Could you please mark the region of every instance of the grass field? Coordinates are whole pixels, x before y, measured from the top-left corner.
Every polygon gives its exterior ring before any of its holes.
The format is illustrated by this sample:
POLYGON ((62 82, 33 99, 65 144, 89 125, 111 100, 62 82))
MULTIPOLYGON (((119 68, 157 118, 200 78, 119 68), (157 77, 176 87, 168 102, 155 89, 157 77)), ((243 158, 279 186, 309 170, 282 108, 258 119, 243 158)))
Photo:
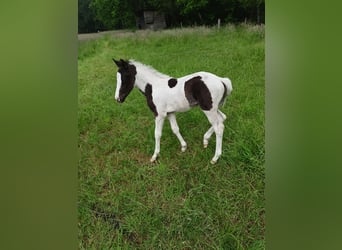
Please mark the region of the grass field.
POLYGON ((79 150, 80 154, 78 173, 79 178, 78 219, 80 249, 265 249, 264 149, 264 28, 256 26, 228 26, 217 30, 213 28, 200 28, 167 30, 159 32, 137 32, 115 37, 108 36, 94 41, 80 43, 78 63, 79 150), (198 107, 188 112, 176 114, 180 130, 189 147, 185 153, 181 153, 179 143, 166 120, 164 127, 158 164, 148 162, 154 151, 154 116, 147 106, 145 98, 137 89, 133 90, 124 103, 120 105, 114 101, 116 78, 116 69, 111 57, 137 60, 154 67, 159 71, 177 78, 197 71, 206 71, 231 78, 233 85, 233 92, 221 109, 227 116, 223 141, 223 154, 216 165, 209 164, 215 150, 215 135, 211 140, 207 149, 203 149, 202 142, 203 135, 209 127, 209 122, 198 107))

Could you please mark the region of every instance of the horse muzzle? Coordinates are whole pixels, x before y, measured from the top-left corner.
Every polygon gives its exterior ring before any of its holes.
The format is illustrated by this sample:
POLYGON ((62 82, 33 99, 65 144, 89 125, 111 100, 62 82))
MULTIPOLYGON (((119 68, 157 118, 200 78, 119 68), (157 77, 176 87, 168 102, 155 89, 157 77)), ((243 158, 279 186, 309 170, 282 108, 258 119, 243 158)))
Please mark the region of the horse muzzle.
POLYGON ((119 103, 123 103, 124 102, 124 98, 123 98, 118 97, 114 99, 119 103))

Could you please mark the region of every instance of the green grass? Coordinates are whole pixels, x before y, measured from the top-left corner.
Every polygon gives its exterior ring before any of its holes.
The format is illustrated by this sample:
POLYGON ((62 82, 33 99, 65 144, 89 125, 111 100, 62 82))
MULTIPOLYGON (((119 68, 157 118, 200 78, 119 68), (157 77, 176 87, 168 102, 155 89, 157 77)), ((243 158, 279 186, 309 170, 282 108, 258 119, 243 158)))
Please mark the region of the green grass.
POLYGON ((109 36, 93 41, 80 43, 78 64, 79 146, 80 153, 79 168, 79 196, 78 200, 79 220, 79 249, 265 249, 264 149, 264 27, 242 26, 228 26, 219 30, 207 28, 180 29, 157 32, 138 32, 116 37, 109 36), (154 148, 154 116, 147 106, 144 96, 137 90, 133 90, 124 103, 120 105, 114 101, 116 70, 111 57, 128 59, 133 58, 175 78, 198 71, 206 71, 231 78, 234 90, 221 110, 227 115, 223 143, 223 154, 216 166, 209 163, 215 152, 215 137, 213 136, 207 149, 203 149, 202 136, 210 126, 205 116, 198 107, 186 113, 177 113, 177 119, 181 132, 188 145, 187 151, 181 154, 180 145, 166 120, 164 127, 158 164, 149 164, 154 148))

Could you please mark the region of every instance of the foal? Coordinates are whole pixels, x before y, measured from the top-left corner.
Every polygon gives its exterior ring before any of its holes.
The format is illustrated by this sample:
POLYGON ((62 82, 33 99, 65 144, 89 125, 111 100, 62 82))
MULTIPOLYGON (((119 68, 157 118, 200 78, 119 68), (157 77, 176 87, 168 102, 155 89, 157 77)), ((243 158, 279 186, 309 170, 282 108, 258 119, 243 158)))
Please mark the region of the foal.
POLYGON ((227 78, 222 78, 207 72, 199 72, 182 77, 177 79, 163 74, 148 66, 133 60, 126 61, 122 59, 118 61, 113 59, 114 63, 118 66, 117 79, 117 84, 115 94, 115 99, 122 104, 135 85, 146 97, 148 106, 155 115, 155 150, 151 160, 153 163, 157 158, 160 151, 160 140, 162 133, 162 129, 165 118, 168 118, 173 132, 177 137, 180 142, 182 153, 186 150, 187 145, 179 131, 179 128, 176 119, 175 112, 184 112, 197 105, 202 109, 212 126, 209 129, 204 135, 203 140, 204 149, 208 146, 208 142, 214 131, 216 135, 216 147, 215 154, 211 161, 212 165, 216 163, 222 152, 222 140, 224 128, 224 121, 227 117, 218 109, 224 102, 226 97, 231 93, 232 89, 231 81, 227 78))

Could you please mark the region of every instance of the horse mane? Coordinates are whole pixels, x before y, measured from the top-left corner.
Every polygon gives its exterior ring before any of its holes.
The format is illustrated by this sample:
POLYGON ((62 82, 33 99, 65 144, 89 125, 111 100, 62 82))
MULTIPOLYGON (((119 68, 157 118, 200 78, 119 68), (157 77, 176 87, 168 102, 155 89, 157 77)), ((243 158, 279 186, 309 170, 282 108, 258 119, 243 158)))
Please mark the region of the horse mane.
POLYGON ((150 65, 146 65, 137 61, 133 60, 135 59, 130 59, 129 62, 130 63, 136 66, 137 67, 142 68, 144 70, 148 71, 153 74, 161 78, 167 79, 171 77, 158 71, 151 66, 150 65))

